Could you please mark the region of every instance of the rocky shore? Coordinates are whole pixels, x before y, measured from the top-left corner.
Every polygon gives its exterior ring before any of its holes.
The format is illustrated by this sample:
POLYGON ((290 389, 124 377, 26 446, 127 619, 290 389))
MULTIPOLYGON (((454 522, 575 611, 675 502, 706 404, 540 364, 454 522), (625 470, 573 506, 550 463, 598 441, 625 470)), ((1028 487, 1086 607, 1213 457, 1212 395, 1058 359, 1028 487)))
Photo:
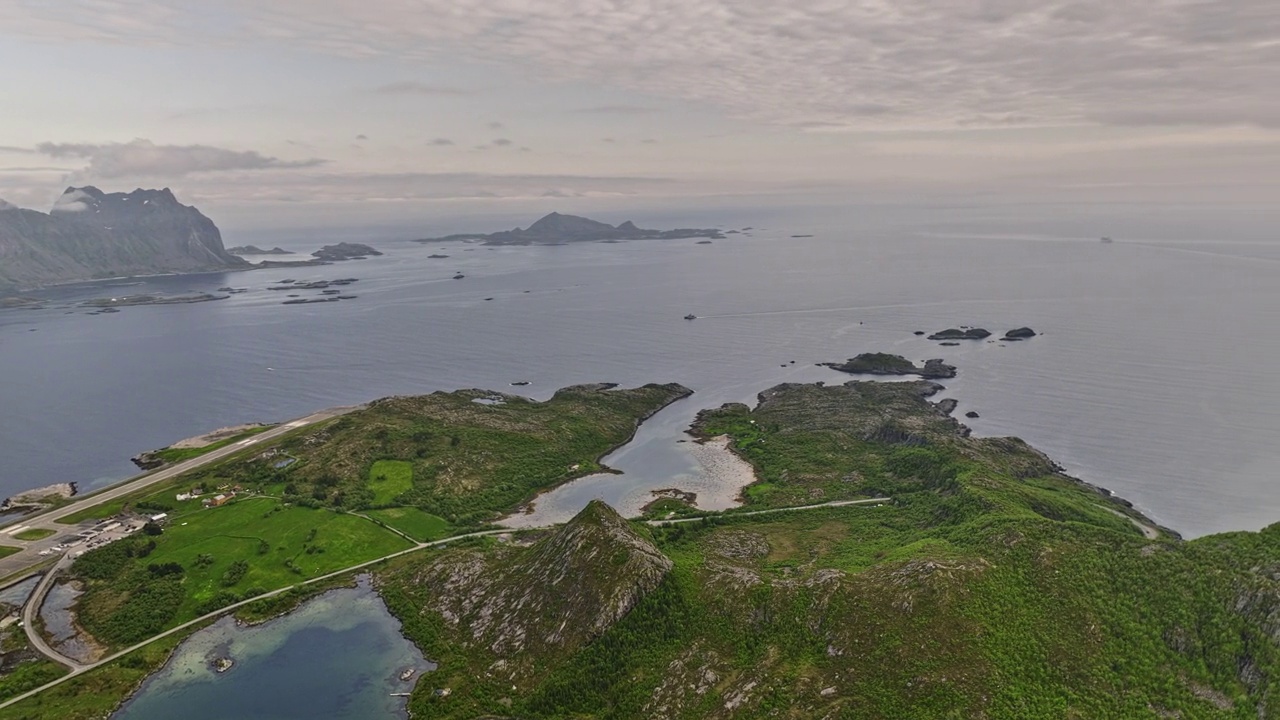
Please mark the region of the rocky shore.
POLYGON ((78 491, 77 483, 72 482, 67 483, 59 483, 39 488, 31 489, 5 499, 0 505, 0 512, 7 512, 21 510, 42 510, 56 505, 76 495, 78 491))
POLYGON ((200 293, 191 295, 177 296, 165 296, 141 295, 94 299, 83 302, 81 307, 104 308, 130 307, 137 306, 181 304, 187 304, 223 300, 228 299, 229 295, 217 295, 209 293, 200 293))

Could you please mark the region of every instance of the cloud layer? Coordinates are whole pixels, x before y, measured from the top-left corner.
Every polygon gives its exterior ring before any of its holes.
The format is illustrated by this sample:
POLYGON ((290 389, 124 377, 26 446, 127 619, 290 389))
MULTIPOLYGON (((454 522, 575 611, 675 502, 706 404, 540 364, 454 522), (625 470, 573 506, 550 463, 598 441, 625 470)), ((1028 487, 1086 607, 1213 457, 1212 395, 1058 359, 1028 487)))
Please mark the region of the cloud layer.
POLYGON ((40 154, 55 158, 88 160, 88 165, 81 174, 89 178, 111 179, 130 177, 182 177, 190 174, 239 170, 263 170, 313 167, 322 164, 323 160, 284 161, 252 151, 238 151, 203 145, 158 145, 146 139, 136 139, 128 143, 88 144, 82 143, 41 143, 35 148, 40 154))
MULTIPOLYGON (((806 128, 961 127, 1042 124, 1280 124, 1280 8, 1271 0, 1115 2, 1111 0, 798 0, 784 4, 769 0, 567 0, 485 0, 462 4, 449 0, 277 0, 269 4, 239 0, 240 32, 340 55, 438 59, 456 56, 520 66, 537 78, 596 81, 666 97, 713 103, 740 116, 806 128)), ((197 21, 199 4, 186 0, 129 3, 123 0, 78 0, 52 5, 0 0, 0 25, 15 33, 129 41, 172 42, 210 33, 197 21)), ((400 81, 383 87, 385 93, 450 94, 457 88, 400 81)))

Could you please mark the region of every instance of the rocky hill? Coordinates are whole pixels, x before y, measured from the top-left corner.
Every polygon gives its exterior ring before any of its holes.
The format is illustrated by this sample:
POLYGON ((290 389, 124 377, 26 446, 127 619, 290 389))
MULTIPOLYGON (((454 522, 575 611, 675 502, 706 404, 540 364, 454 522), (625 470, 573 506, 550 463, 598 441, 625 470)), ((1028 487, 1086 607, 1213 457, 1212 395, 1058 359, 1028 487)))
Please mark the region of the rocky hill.
POLYGON ((762 393, 757 406, 729 405, 701 414, 693 432, 703 437, 727 435, 760 480, 744 494, 749 510, 801 506, 858 497, 890 497, 883 505, 838 506, 771 514, 725 514, 695 522, 658 526, 622 522, 594 505, 570 525, 521 548, 528 535, 406 563, 380 576, 380 588, 410 637, 441 665, 413 691, 413 715, 437 718, 1113 718, 1280 718, 1280 526, 1184 541, 1104 491, 1065 475, 1048 458, 1016 438, 975 438, 931 398, 938 385, 916 380, 904 383, 786 384, 762 393))
POLYGON ((181 205, 170 190, 138 190, 128 193, 105 193, 92 186, 67 189, 48 214, 0 203, 0 291, 102 278, 163 273, 184 273, 246 268, 249 263, 225 251, 218 227, 194 207, 181 205))
POLYGON ((663 231, 639 228, 629 220, 616 226, 582 217, 552 212, 525 229, 520 228, 489 234, 459 234, 438 238, 423 239, 418 242, 480 241, 487 245, 504 245, 561 244, 577 242, 636 240, 643 239, 724 238, 723 234, 717 229, 692 229, 686 228, 663 231))
POLYGON ((548 662, 567 657, 610 629, 660 584, 674 563, 611 508, 598 500, 592 502, 572 520, 528 547, 508 546, 497 552, 465 550, 446 553, 421 567, 407 570, 412 575, 398 580, 413 587, 413 597, 426 602, 421 611, 441 618, 439 646, 430 649, 435 653, 471 657, 470 673, 494 676, 502 683, 527 684, 541 676, 548 662))

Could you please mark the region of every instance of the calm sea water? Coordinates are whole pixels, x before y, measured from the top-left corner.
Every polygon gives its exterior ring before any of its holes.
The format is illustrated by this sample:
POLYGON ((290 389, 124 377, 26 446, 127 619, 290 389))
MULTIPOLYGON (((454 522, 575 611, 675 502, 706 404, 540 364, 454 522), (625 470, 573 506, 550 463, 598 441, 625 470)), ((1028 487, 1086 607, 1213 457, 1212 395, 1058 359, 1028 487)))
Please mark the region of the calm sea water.
POLYGON ((255 627, 240 627, 229 617, 197 633, 180 645, 165 667, 146 681, 132 699, 113 716, 114 720, 312 720, 319 718, 366 720, 406 717, 403 698, 391 695, 410 691, 420 674, 435 669, 400 633, 400 623, 387 612, 379 597, 363 581, 360 587, 333 591, 307 603, 289 615, 255 627), (212 670, 211 660, 229 657, 235 664, 221 675, 212 670), (400 681, 400 674, 411 667, 415 672, 410 681, 400 681))
MULTIPOLYGON (((547 397, 556 387, 583 382, 681 382, 697 394, 656 416, 611 463, 626 472, 618 481, 653 483, 699 469, 678 441, 698 408, 749 400, 776 382, 842 379, 814 365, 873 350, 947 359, 961 369, 949 388, 978 434, 1020 434, 1075 474, 1127 497, 1157 520, 1191 536, 1232 529, 1255 529, 1280 520, 1280 379, 1270 370, 1280 346, 1280 247, 1270 229, 1280 226, 1276 210, 1154 207, 1024 208, 870 208, 634 218, 649 226, 717 224, 757 229, 703 246, 691 240, 530 248, 432 246, 367 236, 386 256, 325 267, 146 280, 138 286, 65 288, 44 293, 55 305, 43 311, 0 311, 0 494, 64 480, 92 488, 133 474, 127 457, 209 429, 242 422, 286 420, 316 409, 389 395, 481 387, 547 397), (92 296, 210 290, 228 284, 251 291, 217 303, 125 309, 117 314, 91 316, 71 305, 92 296), (354 301, 286 307, 268 285, 289 277, 304 280, 357 276, 354 301), (964 324, 1002 331, 1027 324, 1044 335, 1021 344, 973 343, 946 349, 911 334, 964 324)), ((309 251, 328 238, 265 238, 267 242, 309 251)), ((228 232, 229 244, 265 240, 228 232)))

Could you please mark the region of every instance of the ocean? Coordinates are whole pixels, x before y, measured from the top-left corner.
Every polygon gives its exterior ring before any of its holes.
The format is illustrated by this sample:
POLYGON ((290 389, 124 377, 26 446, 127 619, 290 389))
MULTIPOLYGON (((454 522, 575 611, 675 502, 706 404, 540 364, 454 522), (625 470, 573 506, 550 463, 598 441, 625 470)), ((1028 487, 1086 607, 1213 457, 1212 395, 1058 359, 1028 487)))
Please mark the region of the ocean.
MULTIPOLYGON (((307 252, 335 238, 370 242, 385 256, 320 267, 105 282, 40 291, 46 310, 0 310, 0 495, 67 480, 88 491, 134 474, 129 456, 219 427, 250 421, 284 421, 318 409, 386 396, 478 387, 544 398, 567 384, 680 382, 696 394, 655 416, 610 463, 624 472, 613 489, 578 494, 621 498, 630 482, 659 486, 668 478, 700 472, 680 439, 698 409, 745 401, 778 382, 852 379, 816 365, 874 351, 945 360, 959 367, 959 377, 945 383, 977 435, 1019 435, 1063 465, 1068 472, 1126 497, 1155 520, 1191 537, 1222 531, 1256 529, 1280 520, 1280 378, 1269 371, 1280 348, 1280 222, 1280 211, 1264 208, 1153 206, 892 206, 598 215, 651 227, 708 226, 753 230, 705 245, 691 240, 489 248, 474 245, 413 243, 411 230, 260 235, 226 231, 227 244, 279 245, 307 252), (125 308, 115 314, 91 315, 77 303, 93 297, 211 291, 225 285, 248 289, 226 300, 199 304, 125 308), (281 279, 313 280, 358 277, 346 290, 359 298, 326 304, 283 306, 286 293, 265 289, 281 279), (913 334, 961 325, 982 326, 998 334, 1025 325, 1042 334, 1025 343, 971 342, 947 348, 913 334)), ((507 221, 490 226, 440 227, 440 231, 503 229, 507 221)))

